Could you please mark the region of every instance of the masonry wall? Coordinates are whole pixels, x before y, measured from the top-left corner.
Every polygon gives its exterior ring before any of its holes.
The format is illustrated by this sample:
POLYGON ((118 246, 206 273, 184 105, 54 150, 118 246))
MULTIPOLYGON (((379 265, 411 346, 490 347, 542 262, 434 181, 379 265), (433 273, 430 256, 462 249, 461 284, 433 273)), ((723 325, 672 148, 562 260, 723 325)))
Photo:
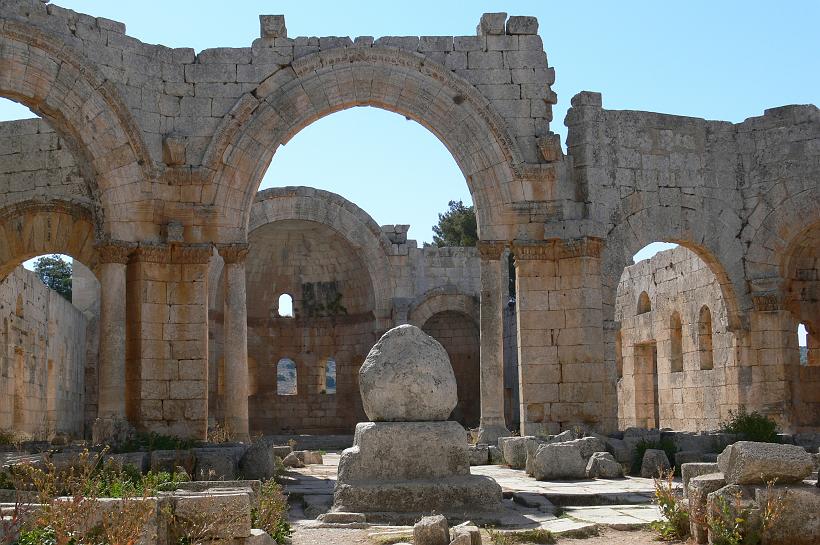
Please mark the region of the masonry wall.
POLYGON ((618 381, 618 405, 619 427, 667 427, 679 430, 713 430, 728 417, 728 411, 738 408, 737 365, 734 334, 729 331, 726 306, 718 282, 709 267, 692 251, 680 246, 675 249, 664 251, 625 269, 619 283, 616 302, 616 318, 620 323, 620 342, 622 374, 618 381), (711 313, 711 346, 706 346, 706 339, 699 330, 700 312, 705 305, 711 313), (680 345, 675 346, 675 329, 671 322, 674 312, 680 317, 680 345), (652 310, 640 313, 639 299, 645 292, 652 310), (702 369, 702 358, 711 357, 712 369, 702 369), (656 371, 651 370, 653 355, 656 359, 656 371), (673 360, 679 352, 680 360, 673 360))
POLYGON ((0 429, 11 430, 28 437, 47 439, 59 432, 81 438, 83 432, 86 319, 80 311, 60 295, 44 285, 34 273, 20 267, 0 283, 0 313, 2 317, 0 367, 0 429))

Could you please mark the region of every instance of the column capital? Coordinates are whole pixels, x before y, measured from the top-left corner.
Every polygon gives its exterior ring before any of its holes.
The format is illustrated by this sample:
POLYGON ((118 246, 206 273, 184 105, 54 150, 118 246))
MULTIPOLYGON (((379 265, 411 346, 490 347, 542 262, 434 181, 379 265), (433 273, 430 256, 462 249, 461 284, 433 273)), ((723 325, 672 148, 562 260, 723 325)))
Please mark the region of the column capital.
POLYGON ((112 263, 127 264, 130 256, 136 247, 136 243, 114 240, 108 240, 94 245, 100 258, 100 263, 112 263))
POLYGON ((139 243, 139 244, 132 254, 132 260, 136 262, 158 263, 165 264, 170 263, 171 254, 170 253, 170 246, 164 244, 144 243, 139 243))
POLYGON ((481 260, 499 260, 507 246, 506 241, 496 241, 480 240, 477 242, 477 246, 481 260))
POLYGON ((226 264, 235 263, 243 263, 247 256, 249 249, 248 243, 226 243, 216 245, 219 254, 223 259, 226 264))
POLYGON ((213 254, 213 249, 212 245, 208 243, 180 244, 171 244, 171 262, 178 264, 208 264, 213 254))

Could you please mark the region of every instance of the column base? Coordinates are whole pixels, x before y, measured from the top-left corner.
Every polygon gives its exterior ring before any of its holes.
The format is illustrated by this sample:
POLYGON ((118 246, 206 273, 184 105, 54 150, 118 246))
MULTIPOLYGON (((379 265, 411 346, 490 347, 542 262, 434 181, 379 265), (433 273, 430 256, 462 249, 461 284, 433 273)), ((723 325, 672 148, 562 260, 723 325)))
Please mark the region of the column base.
POLYGON ((499 437, 508 437, 513 434, 502 424, 491 424, 489 425, 481 425, 478 429, 476 444, 480 444, 497 445, 499 437))
POLYGON ((129 422, 123 418, 119 417, 99 417, 94 422, 92 428, 92 443, 114 445, 121 444, 129 440, 134 438, 136 432, 129 422))

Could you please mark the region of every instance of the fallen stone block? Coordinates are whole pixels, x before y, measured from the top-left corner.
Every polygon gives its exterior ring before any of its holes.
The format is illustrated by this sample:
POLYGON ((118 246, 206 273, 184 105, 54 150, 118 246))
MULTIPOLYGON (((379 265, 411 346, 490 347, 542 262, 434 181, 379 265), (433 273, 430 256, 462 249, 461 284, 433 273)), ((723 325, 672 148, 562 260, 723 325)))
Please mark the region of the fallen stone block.
POLYGON ((145 473, 148 469, 149 455, 145 452, 133 452, 129 453, 123 453, 106 455, 103 463, 118 470, 122 470, 129 466, 134 468, 141 473, 145 473))
POLYGON ((366 516, 362 513, 347 512, 341 511, 334 512, 330 512, 320 515, 317 519, 323 522, 333 524, 362 524, 366 523, 366 516))
POLYGON ((582 457, 586 460, 590 458, 594 452, 605 452, 607 448, 603 440, 593 436, 587 436, 568 442, 578 446, 582 457))
POLYGON ((245 449, 241 447, 219 447, 215 448, 198 448, 192 450, 195 457, 195 465, 194 476, 195 480, 205 480, 209 481, 222 480, 232 480, 236 479, 237 468, 239 460, 245 449))
POLYGON ((489 447, 485 444, 479 444, 477 445, 469 445, 468 450, 469 462, 471 466, 487 465, 489 462, 489 447))
POLYGON ((151 452, 150 459, 150 467, 151 471, 156 472, 162 471, 170 473, 176 472, 178 467, 182 467, 188 475, 193 475, 195 467, 195 455, 189 450, 156 450, 151 452))
POLYGON ((706 519, 708 495, 724 487, 726 483, 722 474, 718 473, 713 473, 694 476, 688 483, 687 496, 689 504, 690 516, 690 531, 696 542, 701 544, 707 542, 707 536, 708 528, 706 524, 706 519))
POLYGON ((468 521, 456 526, 452 530, 453 540, 450 545, 456 542, 455 540, 461 538, 464 545, 481 545, 482 541, 480 532, 480 528, 468 521), (467 537, 466 541, 463 536, 467 537))
MULTIPOLYGON (((251 479, 266 480, 276 477, 278 472, 277 456, 276 451, 283 447, 274 447, 268 446, 262 442, 258 442, 249 446, 239 461, 238 466, 238 470, 245 479, 251 479)), ((293 451, 289 447, 284 447, 289 450, 283 457, 293 451)))
POLYGON ((684 494, 688 496, 688 484, 691 479, 698 476, 714 473, 718 473, 719 469, 716 463, 685 463, 681 465, 681 476, 684 490, 684 494))
POLYGON ((585 471, 587 478, 598 478, 609 479, 622 478, 624 475, 623 466, 615 460, 612 454, 605 452, 595 452, 589 458, 585 471))
POLYGON ((740 441, 727 447, 720 455, 717 462, 720 469, 725 475, 727 483, 734 484, 763 484, 774 479, 779 484, 800 482, 811 474, 814 466, 814 461, 812 457, 804 448, 794 445, 786 445, 771 443, 740 441))
POLYGON ((563 443, 544 444, 540 446, 536 454, 532 469, 535 479, 540 480, 583 479, 586 475, 586 461, 581 454, 581 450, 578 445, 569 442, 563 443))
POLYGON ((414 545, 449 545, 450 541, 449 536, 449 529, 447 520, 444 516, 438 515, 423 518, 413 526, 413 541, 414 545))
POLYGON ((282 462, 285 467, 294 468, 299 468, 304 467, 304 463, 298 457, 294 451, 285 457, 282 462))
POLYGON ((675 453, 674 458, 675 466, 679 468, 686 463, 697 463, 701 462, 702 458, 702 453, 698 451, 680 451, 675 453))
POLYGON ((251 529, 251 533, 249 537, 245 539, 244 545, 276 545, 276 543, 273 539, 268 533, 263 530, 259 529, 251 529))
POLYGON ((661 473, 667 470, 671 467, 668 458, 663 450, 655 449, 646 449, 642 462, 640 475, 644 478, 650 478, 659 477, 661 473))
POLYGON ((489 457, 489 461, 491 465, 500 465, 504 463, 503 454, 497 446, 491 445, 488 448, 489 457))
POLYGON ((175 522, 182 528, 189 526, 200 528, 207 524, 209 529, 206 537, 211 540, 224 539, 247 538, 251 533, 251 508, 249 494, 240 492, 211 494, 207 493, 198 494, 185 492, 184 495, 174 494, 173 499, 175 522))
POLYGON ((779 515, 775 517, 765 534, 765 544, 770 545, 816 545, 820 539, 820 490, 814 486, 800 484, 785 487, 776 486, 769 490, 765 488, 756 488, 755 493, 755 502, 759 508, 763 508, 769 500, 780 505, 779 515))
POLYGON ((525 469, 527 458, 527 444, 533 442, 538 442, 534 436, 513 436, 499 438, 499 447, 501 448, 505 462, 510 467, 514 469, 525 469))

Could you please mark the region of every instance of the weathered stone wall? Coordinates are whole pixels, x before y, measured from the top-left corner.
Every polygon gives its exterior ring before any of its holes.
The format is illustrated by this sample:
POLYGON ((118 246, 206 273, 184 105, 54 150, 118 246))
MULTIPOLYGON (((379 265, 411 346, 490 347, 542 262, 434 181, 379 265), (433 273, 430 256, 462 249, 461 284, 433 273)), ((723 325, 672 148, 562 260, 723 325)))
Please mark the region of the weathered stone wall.
POLYGON ((0 313, 3 319, 3 327, 0 331, 0 345, 5 347, 0 359, 0 429, 11 430, 25 436, 46 439, 59 432, 79 437, 83 435, 86 319, 80 311, 56 292, 46 287, 34 273, 20 267, 0 283, 0 313))
POLYGON ((624 428, 631 426, 695 431, 716 429, 738 405, 737 365, 735 336, 728 329, 727 310, 715 275, 695 253, 680 246, 674 249, 661 252, 649 259, 627 267, 622 274, 618 288, 615 317, 620 323, 622 374, 618 381, 619 427, 624 428), (710 311, 712 323, 705 338, 698 327, 704 305, 710 311), (651 310, 640 308, 639 300, 643 294, 647 294, 651 310), (651 350, 656 350, 656 367, 654 373, 647 359, 652 357, 651 350), (703 369, 704 358, 711 358, 712 369, 703 369), (658 404, 658 422, 653 418, 655 398, 658 404), (706 338, 712 338, 707 347, 706 338))

